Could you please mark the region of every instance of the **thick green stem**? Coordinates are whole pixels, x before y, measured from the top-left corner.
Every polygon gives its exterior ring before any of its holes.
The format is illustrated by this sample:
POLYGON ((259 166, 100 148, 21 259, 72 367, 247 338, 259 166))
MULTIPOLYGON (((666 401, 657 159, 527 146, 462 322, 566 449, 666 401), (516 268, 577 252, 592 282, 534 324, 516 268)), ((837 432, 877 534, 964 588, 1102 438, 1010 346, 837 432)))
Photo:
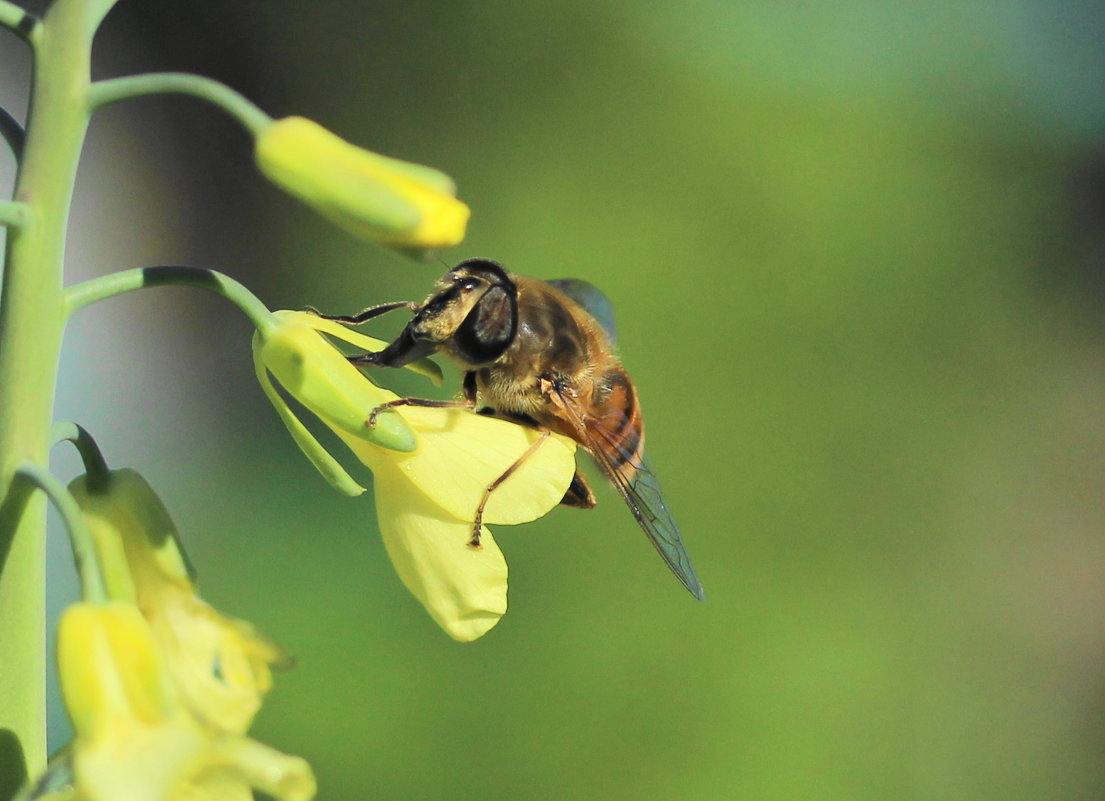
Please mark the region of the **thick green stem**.
POLYGON ((14 479, 23 464, 47 464, 55 384, 65 312, 62 277, 65 235, 77 165, 88 122, 88 88, 93 18, 109 4, 92 5, 90 0, 57 0, 33 34, 34 76, 26 142, 15 191, 15 200, 30 207, 28 224, 8 229, 0 310, 0 499, 0 673, 0 775, 38 774, 45 765, 45 682, 44 593, 45 498, 14 479))
POLYGON ((184 285, 204 288, 226 297, 243 311, 258 330, 266 330, 273 325, 273 318, 267 307, 244 285, 226 275, 213 270, 186 266, 164 265, 126 270, 89 280, 68 288, 66 292, 66 313, 70 314, 88 304, 126 292, 149 287, 168 285, 184 285))
POLYGON ((188 73, 150 73, 100 81, 92 85, 91 100, 92 109, 96 110, 108 104, 131 98, 154 94, 175 93, 188 94, 215 104, 234 117, 255 136, 273 123, 272 118, 242 95, 224 84, 206 77, 188 73))

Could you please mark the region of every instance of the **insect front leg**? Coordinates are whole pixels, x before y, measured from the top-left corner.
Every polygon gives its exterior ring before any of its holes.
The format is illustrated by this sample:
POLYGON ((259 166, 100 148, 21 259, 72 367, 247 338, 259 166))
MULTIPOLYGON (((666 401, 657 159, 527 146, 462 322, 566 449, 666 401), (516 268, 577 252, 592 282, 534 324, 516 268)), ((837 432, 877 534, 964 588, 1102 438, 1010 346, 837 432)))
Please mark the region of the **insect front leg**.
POLYGON ((402 367, 416 360, 433 354, 437 348, 437 343, 431 340, 414 336, 409 323, 401 333, 398 338, 381 351, 377 352, 370 352, 348 358, 351 363, 358 366, 367 366, 402 367))
POLYGON ((317 309, 311 306, 305 307, 308 312, 323 319, 339 322, 350 325, 360 325, 371 319, 398 308, 406 308, 412 311, 416 310, 418 306, 415 302, 391 302, 369 307, 354 315, 329 315, 323 314, 317 309))
POLYGON ((547 439, 550 433, 548 429, 541 429, 538 439, 513 463, 497 478, 487 486, 476 512, 472 537, 468 543, 471 548, 478 549, 482 547, 480 542, 483 516, 486 505, 492 493, 530 458, 535 454, 540 447, 547 439))

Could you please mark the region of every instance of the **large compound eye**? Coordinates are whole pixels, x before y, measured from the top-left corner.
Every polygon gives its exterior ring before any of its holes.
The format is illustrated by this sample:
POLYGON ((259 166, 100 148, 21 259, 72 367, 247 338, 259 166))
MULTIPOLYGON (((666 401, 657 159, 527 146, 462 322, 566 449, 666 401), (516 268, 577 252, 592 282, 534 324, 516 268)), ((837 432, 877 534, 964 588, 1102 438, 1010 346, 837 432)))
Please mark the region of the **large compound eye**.
POLYGON ((515 295, 502 286, 493 286, 485 292, 458 328, 454 336, 454 343, 460 356, 469 363, 475 365, 489 364, 501 356, 514 341, 517 327, 517 309, 515 295))

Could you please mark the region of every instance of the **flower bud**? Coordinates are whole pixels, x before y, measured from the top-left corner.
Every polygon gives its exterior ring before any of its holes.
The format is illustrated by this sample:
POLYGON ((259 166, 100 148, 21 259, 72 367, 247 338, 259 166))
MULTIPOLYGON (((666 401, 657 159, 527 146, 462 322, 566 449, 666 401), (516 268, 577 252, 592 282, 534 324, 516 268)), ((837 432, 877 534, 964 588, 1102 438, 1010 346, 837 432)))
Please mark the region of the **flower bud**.
POLYGON ((470 209, 455 197, 455 185, 447 175, 431 168, 386 157, 350 144, 309 119, 292 116, 276 121, 257 136, 254 155, 261 171, 278 186, 307 203, 342 228, 357 237, 408 250, 431 250, 455 245, 463 240, 470 209))

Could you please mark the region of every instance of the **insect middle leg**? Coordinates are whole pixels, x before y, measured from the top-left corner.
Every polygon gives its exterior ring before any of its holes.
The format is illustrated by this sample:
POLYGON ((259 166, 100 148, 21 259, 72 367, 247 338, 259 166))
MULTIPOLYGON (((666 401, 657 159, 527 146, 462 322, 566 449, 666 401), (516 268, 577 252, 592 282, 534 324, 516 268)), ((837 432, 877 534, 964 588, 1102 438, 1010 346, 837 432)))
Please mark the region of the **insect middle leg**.
MULTIPOLYGON (((401 406, 411 406, 423 408, 463 408, 474 411, 477 401, 477 394, 474 371, 465 374, 463 385, 464 401, 453 401, 413 398, 402 398, 379 405, 372 410, 366 422, 367 427, 375 427, 378 414, 383 411, 401 406)), ((350 357, 351 362, 356 357, 350 357)))
POLYGON ((372 410, 366 421, 367 427, 375 427, 378 415, 382 412, 398 407, 405 406, 424 408, 461 408, 472 410, 474 405, 466 400, 462 401, 453 401, 417 398, 401 398, 379 405, 372 410))
POLYGON ((523 465, 528 459, 532 457, 547 439, 550 433, 548 429, 540 429, 539 436, 529 448, 497 478, 487 486, 477 509, 473 529, 472 539, 467 543, 470 548, 478 549, 482 547, 480 542, 483 516, 486 505, 494 491, 523 465))

